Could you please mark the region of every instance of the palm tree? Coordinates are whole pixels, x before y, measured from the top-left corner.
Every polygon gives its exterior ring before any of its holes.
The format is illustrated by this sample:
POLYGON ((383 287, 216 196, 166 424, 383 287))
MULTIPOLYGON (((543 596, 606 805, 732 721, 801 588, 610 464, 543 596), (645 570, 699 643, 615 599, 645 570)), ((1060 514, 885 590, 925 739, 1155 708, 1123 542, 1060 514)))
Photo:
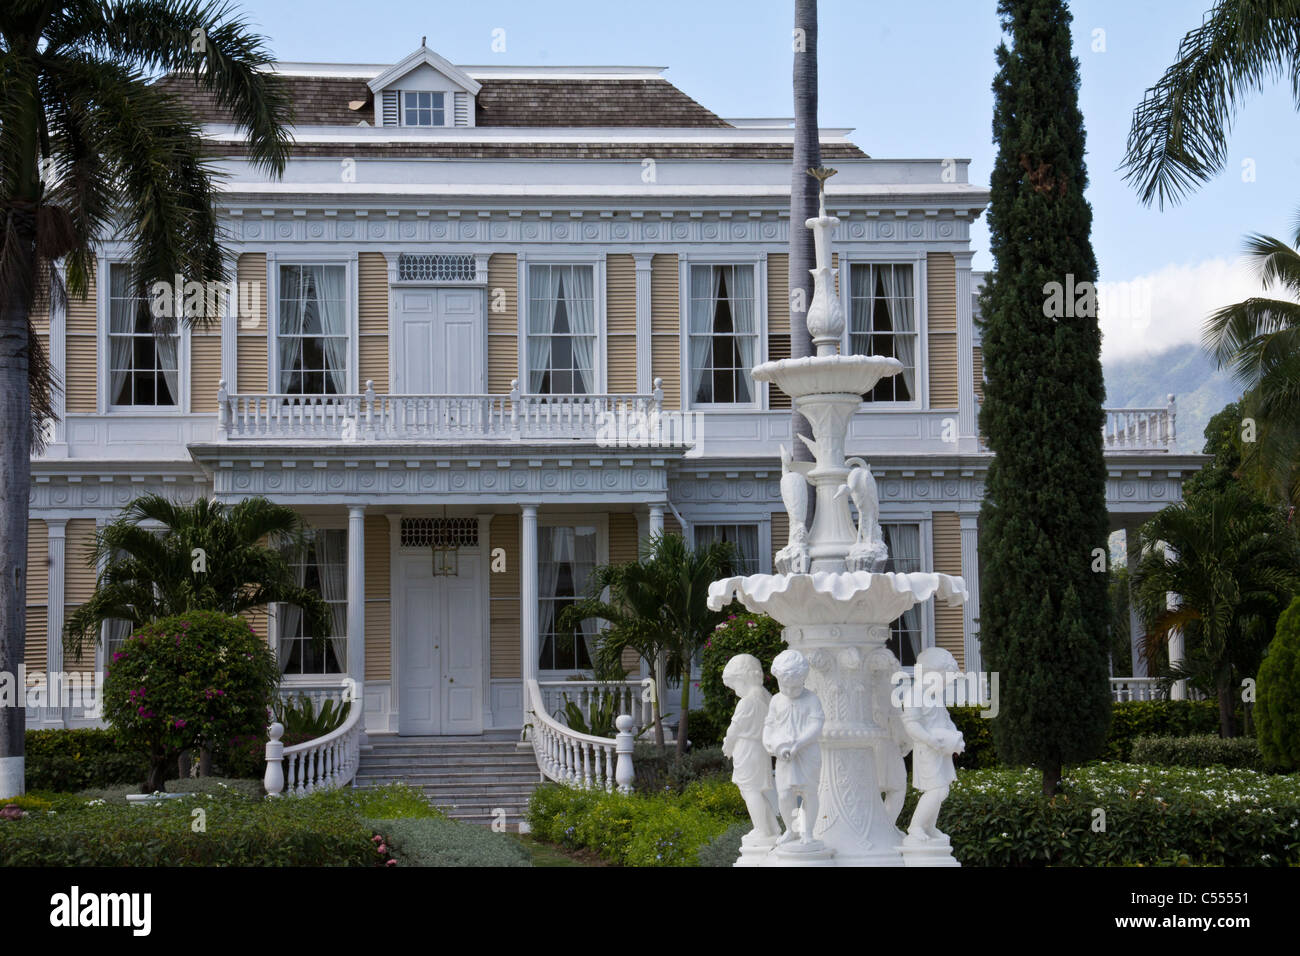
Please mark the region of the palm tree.
POLYGON ((1223 170, 1228 156, 1227 137, 1245 94, 1263 89, 1267 83, 1289 77, 1293 86, 1300 67, 1300 0, 1218 0, 1196 28, 1184 35, 1176 58, 1134 111, 1123 168, 1145 204, 1175 202, 1223 170))
MULTIPOLYGON (((29 317, 37 287, 47 285, 51 302, 85 296, 98 240, 113 232, 130 243, 139 299, 155 281, 211 281, 225 278, 213 200, 215 173, 205 157, 200 131, 178 99, 149 80, 165 71, 191 78, 246 129, 251 162, 273 175, 282 173, 288 154, 288 96, 274 74, 263 69, 271 60, 263 42, 224 0, 7 0, 0 8, 0 581, 0 671, 16 672, 23 659, 30 453, 42 443, 43 421, 53 419, 50 371, 29 317), (56 263, 66 266, 66 290, 56 263)), ((0 708, 0 789, 21 786, 25 722, 22 708, 0 708)), ((170 319, 155 319, 155 331, 171 334, 170 319)))
POLYGON ((1144 556, 1133 575, 1134 593, 1147 629, 1145 655, 1151 662, 1174 629, 1182 630, 1186 640, 1184 664, 1170 668, 1165 677, 1184 680, 1218 698, 1221 736, 1234 736, 1235 691, 1242 677, 1253 676, 1279 617, 1300 584, 1300 555, 1295 537, 1274 509, 1260 503, 1239 487, 1231 485, 1164 509, 1140 529, 1144 556), (1168 592, 1178 594, 1176 607, 1166 607, 1168 592), (1166 541, 1177 553, 1171 557, 1159 545, 1166 541))
POLYGON ((1289 298, 1253 297, 1212 312, 1204 326, 1203 343, 1221 368, 1231 367, 1235 381, 1244 391, 1242 415, 1255 421, 1257 433, 1246 443, 1245 470, 1254 475, 1260 488, 1276 500, 1293 504, 1300 503, 1300 362, 1300 280, 1300 218, 1296 216, 1293 246, 1273 237, 1257 234, 1248 237, 1246 252, 1265 288, 1279 287, 1289 298))
POLYGON ((687 742, 691 661, 726 613, 710 611, 707 605, 709 583, 731 573, 736 560, 734 545, 721 541, 692 550, 680 534, 654 534, 644 542, 638 562, 596 567, 590 579, 588 597, 565 609, 560 618, 561 627, 571 628, 588 619, 599 619, 608 623, 597 648, 598 666, 608 670, 618 665, 625 649, 633 649, 642 659, 666 663, 656 669, 657 692, 655 710, 656 740, 662 751, 664 746, 659 701, 663 699, 664 677, 681 680, 681 708, 676 747, 678 754, 684 753, 687 742), (609 600, 602 597, 608 588, 609 600))
POLYGON ((134 626, 194 610, 217 611, 233 615, 281 601, 302 608, 307 632, 321 639, 334 628, 330 610, 319 594, 298 584, 288 559, 294 548, 302 547, 302 524, 293 509, 256 496, 229 506, 203 498, 186 507, 154 494, 136 499, 119 518, 99 531, 88 562, 102 568, 93 597, 70 615, 65 627, 65 646, 78 660, 86 644, 93 645, 105 620, 126 620, 134 626))
MULTIPOLYGON (((817 215, 819 208, 819 184, 807 171, 821 166, 818 120, 818 71, 817 54, 818 20, 817 0, 795 0, 793 79, 795 126, 793 145, 788 267, 789 277, 791 357, 798 358, 814 354, 807 324, 807 309, 812 300, 813 290, 811 271, 815 264, 815 248, 812 231, 803 227, 806 220, 817 215)), ((810 423, 796 410, 792 410, 792 438, 794 459, 800 461, 812 461, 811 451, 796 436, 813 437, 810 423)), ((806 518, 811 522, 812 512, 806 518)))

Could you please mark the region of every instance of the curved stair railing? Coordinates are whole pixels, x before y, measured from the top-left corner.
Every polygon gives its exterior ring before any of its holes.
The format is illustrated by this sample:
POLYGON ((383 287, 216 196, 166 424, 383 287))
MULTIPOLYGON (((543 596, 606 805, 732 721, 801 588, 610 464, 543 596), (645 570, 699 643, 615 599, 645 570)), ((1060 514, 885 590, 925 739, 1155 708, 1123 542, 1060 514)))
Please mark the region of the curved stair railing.
POLYGON ((526 682, 528 697, 528 727, 539 770, 545 778, 571 787, 631 793, 634 779, 632 756, 634 741, 633 728, 635 723, 631 715, 623 714, 616 718, 617 734, 615 738, 598 737, 574 731, 550 715, 537 680, 529 678, 526 682))
POLYGON ((316 739, 286 747, 281 741, 284 730, 282 723, 273 722, 269 729, 269 739, 266 745, 266 765, 264 787, 269 798, 284 794, 299 795, 346 786, 354 780, 359 762, 363 707, 359 701, 353 700, 344 721, 338 728, 316 739))

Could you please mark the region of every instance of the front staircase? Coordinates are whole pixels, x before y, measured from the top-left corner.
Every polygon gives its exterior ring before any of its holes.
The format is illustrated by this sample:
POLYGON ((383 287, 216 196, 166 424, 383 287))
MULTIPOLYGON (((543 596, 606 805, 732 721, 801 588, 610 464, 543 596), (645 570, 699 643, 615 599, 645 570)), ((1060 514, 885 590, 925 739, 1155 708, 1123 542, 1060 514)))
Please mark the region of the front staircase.
POLYGON ((374 787, 401 781, 421 790, 453 819, 487 825, 500 818, 499 810, 504 810, 506 825, 513 831, 525 816, 529 798, 540 781, 537 759, 531 747, 519 750, 517 733, 428 737, 370 736, 370 747, 362 751, 354 785, 359 788, 374 787))

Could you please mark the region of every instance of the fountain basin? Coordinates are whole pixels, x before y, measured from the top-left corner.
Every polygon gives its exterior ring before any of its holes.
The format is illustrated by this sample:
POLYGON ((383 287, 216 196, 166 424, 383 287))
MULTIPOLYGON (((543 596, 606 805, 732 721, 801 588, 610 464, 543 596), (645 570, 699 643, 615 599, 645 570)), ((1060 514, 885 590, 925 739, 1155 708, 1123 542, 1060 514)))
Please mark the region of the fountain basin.
POLYGON ((816 572, 809 574, 765 574, 729 577, 710 584, 708 606, 718 611, 736 597, 749 611, 767 614, 787 627, 888 624, 916 605, 933 597, 955 607, 965 602, 968 595, 963 578, 929 572, 816 572))
POLYGON ((898 374, 904 368, 899 360, 893 357, 857 355, 836 355, 832 356, 815 356, 766 362, 754 367, 752 375, 757 380, 773 383, 793 398, 809 395, 842 394, 862 395, 868 392, 883 378, 898 374))

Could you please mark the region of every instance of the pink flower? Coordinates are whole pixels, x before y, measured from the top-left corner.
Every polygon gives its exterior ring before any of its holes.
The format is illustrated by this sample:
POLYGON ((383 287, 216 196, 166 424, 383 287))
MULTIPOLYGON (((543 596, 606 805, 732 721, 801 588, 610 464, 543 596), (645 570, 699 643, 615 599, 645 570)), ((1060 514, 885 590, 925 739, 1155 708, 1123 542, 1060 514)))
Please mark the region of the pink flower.
POLYGON ((187 721, 179 719, 174 721, 174 725, 177 729, 181 729, 187 726, 187 721))
POLYGON ((388 851, 386 844, 381 843, 377 848, 377 852, 381 854, 387 853, 388 851))
POLYGON ((386 866, 393 866, 397 864, 397 861, 394 859, 390 859, 386 861, 386 866))
POLYGON ((383 843, 383 838, 377 834, 372 837, 372 842, 376 842, 383 843))

